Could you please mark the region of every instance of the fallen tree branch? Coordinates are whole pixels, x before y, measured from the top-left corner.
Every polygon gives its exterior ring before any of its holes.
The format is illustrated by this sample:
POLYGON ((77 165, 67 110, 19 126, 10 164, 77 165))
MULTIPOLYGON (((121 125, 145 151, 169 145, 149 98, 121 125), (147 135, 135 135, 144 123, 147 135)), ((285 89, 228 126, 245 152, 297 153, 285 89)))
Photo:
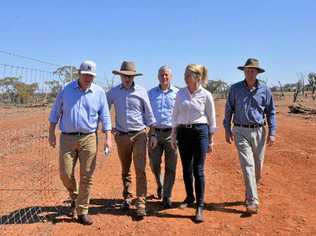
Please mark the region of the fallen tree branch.
POLYGON ((297 113, 304 114, 316 114, 316 109, 314 109, 310 107, 305 106, 301 104, 297 104, 293 103, 295 104, 289 106, 290 112, 291 113, 299 114, 297 113))

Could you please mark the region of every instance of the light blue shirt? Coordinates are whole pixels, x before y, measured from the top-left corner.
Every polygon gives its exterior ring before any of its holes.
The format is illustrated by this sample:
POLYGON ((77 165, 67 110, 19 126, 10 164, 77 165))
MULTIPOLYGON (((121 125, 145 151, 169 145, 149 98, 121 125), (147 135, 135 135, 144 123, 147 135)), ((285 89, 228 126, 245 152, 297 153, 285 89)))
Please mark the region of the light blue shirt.
POLYGON ((56 124, 60 120, 60 128, 62 132, 70 133, 71 132, 79 132, 88 133, 96 131, 98 126, 99 121, 102 121, 103 131, 107 131, 111 130, 111 122, 106 96, 104 90, 96 84, 92 83, 89 89, 83 92, 80 88, 77 79, 65 85, 58 94, 55 102, 52 108, 49 119, 50 122, 56 124))
POLYGON ((225 129, 231 129, 231 121, 233 118, 233 123, 241 125, 258 124, 264 124, 266 117, 267 121, 270 135, 274 136, 276 131, 276 126, 275 113, 276 115, 275 107, 273 99, 271 92, 267 86, 261 82, 257 80, 257 84, 251 91, 246 84, 245 80, 237 83, 231 86, 226 104, 225 111, 225 117, 223 122, 225 129))
POLYGON ((148 93, 148 94, 153 112, 156 120, 156 125, 154 125, 158 128, 168 128, 172 127, 172 115, 176 97, 178 90, 175 86, 170 86, 170 88, 165 91, 161 90, 159 86, 150 89, 148 93))
POLYGON ((110 109, 113 103, 115 108, 115 113, 116 129, 123 132, 136 131, 141 130, 145 128, 152 125, 156 122, 150 103, 147 92, 143 87, 133 84, 131 88, 127 89, 120 84, 109 91, 108 90, 107 97, 110 109))

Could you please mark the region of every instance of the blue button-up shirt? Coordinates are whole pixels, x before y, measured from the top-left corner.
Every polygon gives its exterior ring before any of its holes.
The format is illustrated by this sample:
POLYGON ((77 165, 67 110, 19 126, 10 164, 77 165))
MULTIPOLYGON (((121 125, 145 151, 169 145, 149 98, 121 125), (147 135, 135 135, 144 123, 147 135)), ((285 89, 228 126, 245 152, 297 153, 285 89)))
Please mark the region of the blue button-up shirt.
POLYGON ((261 82, 257 80, 256 86, 250 90, 244 80, 237 83, 231 86, 226 104, 225 111, 225 117, 223 122, 224 126, 227 130, 231 128, 231 121, 233 118, 233 123, 242 125, 257 124, 264 124, 266 117, 269 128, 269 134, 274 136, 276 131, 275 107, 272 95, 270 89, 266 85, 261 82))
POLYGON ((153 125, 156 121, 154 117, 148 96, 146 91, 143 87, 133 84, 131 88, 128 89, 124 88, 122 84, 121 84, 108 91, 107 96, 109 106, 110 108, 113 103, 115 108, 115 113, 116 129, 123 132, 136 131, 141 130, 149 126, 153 125))
POLYGON ((104 90, 96 84, 92 83, 89 89, 83 92, 80 88, 77 79, 65 85, 58 94, 55 102, 52 108, 49 119, 50 122, 56 124, 60 119, 60 128, 62 132, 70 133, 71 132, 79 132, 88 133, 96 131, 100 120, 102 122, 103 130, 106 131, 111 130, 111 123, 109 111, 106 96, 104 90))
POLYGON ((172 115, 176 97, 176 93, 179 92, 177 88, 173 86, 169 86, 171 87, 165 91, 161 90, 159 86, 150 89, 148 93, 148 94, 153 112, 156 120, 156 125, 154 125, 158 128, 167 128, 172 127, 172 115))

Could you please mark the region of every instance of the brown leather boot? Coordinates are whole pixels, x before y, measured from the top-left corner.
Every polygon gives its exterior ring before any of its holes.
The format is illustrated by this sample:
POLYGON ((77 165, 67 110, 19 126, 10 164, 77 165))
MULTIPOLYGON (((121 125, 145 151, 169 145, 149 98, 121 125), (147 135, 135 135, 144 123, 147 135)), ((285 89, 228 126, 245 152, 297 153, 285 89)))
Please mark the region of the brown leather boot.
POLYGON ((85 225, 92 225, 93 223, 92 219, 86 214, 82 215, 78 215, 78 223, 85 225))

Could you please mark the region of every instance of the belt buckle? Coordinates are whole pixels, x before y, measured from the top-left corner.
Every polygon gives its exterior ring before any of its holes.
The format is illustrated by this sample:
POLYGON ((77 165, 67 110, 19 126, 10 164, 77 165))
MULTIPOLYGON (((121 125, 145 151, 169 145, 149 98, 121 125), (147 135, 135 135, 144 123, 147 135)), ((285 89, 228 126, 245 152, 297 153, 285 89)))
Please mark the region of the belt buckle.
POLYGON ((186 123, 185 128, 192 128, 192 124, 187 124, 186 123))
POLYGON ((77 136, 80 137, 82 133, 80 131, 79 133, 78 131, 77 136))

